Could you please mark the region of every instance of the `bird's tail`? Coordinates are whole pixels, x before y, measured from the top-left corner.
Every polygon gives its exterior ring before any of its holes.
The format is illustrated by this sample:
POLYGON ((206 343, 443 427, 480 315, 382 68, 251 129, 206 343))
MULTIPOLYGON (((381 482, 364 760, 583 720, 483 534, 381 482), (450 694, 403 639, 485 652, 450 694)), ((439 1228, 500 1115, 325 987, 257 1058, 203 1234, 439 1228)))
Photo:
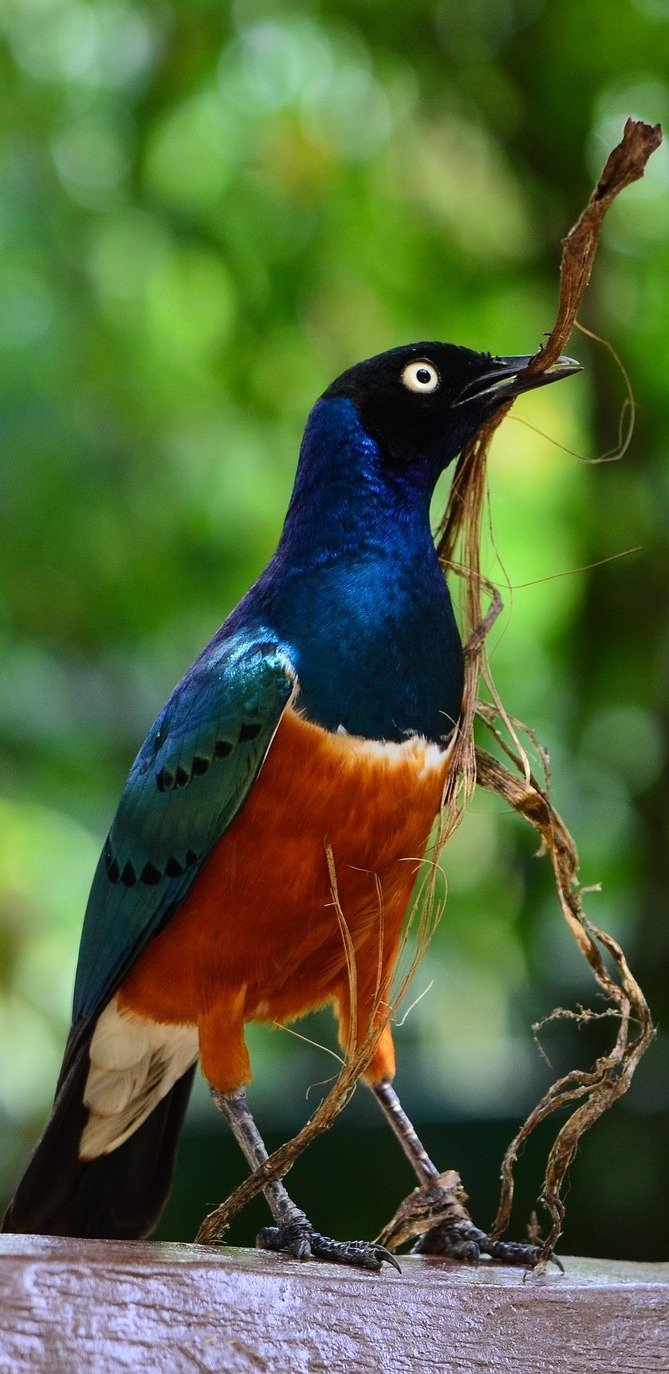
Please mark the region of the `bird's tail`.
POLYGON ((90 1067, 90 1032, 72 1031, 61 1078, 50 1119, 4 1216, 2 1231, 111 1239, 139 1239, 149 1234, 156 1224, 167 1199, 173 1175, 178 1139, 189 1097, 195 1068, 194 1064, 180 1076, 140 1125, 116 1147, 89 1160, 80 1159, 80 1145, 90 1115, 83 1098, 90 1067))

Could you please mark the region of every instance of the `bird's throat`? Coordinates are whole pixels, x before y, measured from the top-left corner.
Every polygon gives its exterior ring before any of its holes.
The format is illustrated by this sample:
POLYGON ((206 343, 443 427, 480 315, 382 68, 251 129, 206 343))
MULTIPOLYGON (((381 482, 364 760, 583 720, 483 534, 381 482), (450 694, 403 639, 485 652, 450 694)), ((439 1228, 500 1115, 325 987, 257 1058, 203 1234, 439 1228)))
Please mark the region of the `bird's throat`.
POLYGON ((279 556, 289 565, 304 568, 376 548, 383 551, 411 546, 428 557, 432 542, 429 524, 429 506, 436 479, 426 468, 415 467, 403 474, 387 467, 374 440, 366 433, 351 401, 344 398, 323 400, 314 407, 305 431, 294 487, 279 547, 279 556))

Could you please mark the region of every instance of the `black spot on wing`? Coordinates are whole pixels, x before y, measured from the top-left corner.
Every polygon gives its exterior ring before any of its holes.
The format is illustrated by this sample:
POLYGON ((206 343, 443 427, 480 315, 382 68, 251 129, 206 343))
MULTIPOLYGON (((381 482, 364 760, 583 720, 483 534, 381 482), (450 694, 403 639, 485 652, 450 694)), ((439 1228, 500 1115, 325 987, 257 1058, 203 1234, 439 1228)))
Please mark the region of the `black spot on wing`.
POLYGON ((255 739, 261 731, 261 723, 247 723, 242 725, 239 738, 241 742, 249 741, 255 739))
MULTIPOLYGON (((230 757, 235 747, 232 741, 222 738, 215 741, 211 756, 196 753, 189 768, 180 763, 174 770, 164 765, 156 774, 156 787, 161 792, 166 792, 186 787, 194 778, 203 776, 208 772, 214 760, 230 757)), ((262 722, 245 722, 240 729, 238 743, 245 743, 256 739, 262 730, 262 722)))
POLYGON ((143 883, 149 885, 154 885, 161 881, 163 875, 160 869, 156 867, 153 863, 147 862, 141 873, 140 878, 143 883))
POLYGON ((137 871, 131 861, 127 860, 122 872, 117 861, 113 858, 108 841, 103 852, 108 879, 115 885, 119 880, 128 888, 135 886, 138 881, 148 886, 155 886, 165 878, 178 878, 198 862, 198 856, 192 849, 188 850, 183 861, 173 855, 168 858, 163 871, 157 865, 150 861, 145 864, 138 876, 137 871))

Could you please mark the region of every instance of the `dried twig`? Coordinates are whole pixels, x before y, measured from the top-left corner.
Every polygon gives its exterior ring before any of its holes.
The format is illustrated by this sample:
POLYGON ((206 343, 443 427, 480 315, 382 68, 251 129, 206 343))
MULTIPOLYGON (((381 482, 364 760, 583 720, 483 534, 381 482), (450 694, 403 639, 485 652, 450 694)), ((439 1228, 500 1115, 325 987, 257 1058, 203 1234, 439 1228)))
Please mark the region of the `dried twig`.
POLYGON ((626 122, 621 142, 610 153, 596 186, 583 212, 564 240, 560 272, 560 287, 558 312, 555 324, 545 344, 529 365, 527 371, 533 373, 544 371, 556 361, 572 332, 580 304, 588 285, 597 248, 603 219, 612 202, 622 190, 643 176, 649 158, 662 142, 662 127, 629 118, 626 122))
MULTIPOLYGON (((663 140, 661 127, 628 118, 620 143, 610 153, 598 182, 582 214, 563 241, 557 319, 546 341, 529 363, 527 372, 533 374, 547 370, 559 357, 574 327, 578 310, 589 282, 604 216, 616 196, 628 185, 643 176, 647 161, 663 140)), ((486 487, 487 455, 493 435, 512 404, 509 400, 481 429, 462 453, 458 462, 444 519, 438 538, 438 552, 443 565, 449 571, 459 571, 454 559, 456 545, 461 544, 465 580, 465 613, 469 637, 477 635, 484 619, 481 603, 481 588, 491 592, 480 572, 480 522, 486 487)), ((478 657, 479 643, 473 646, 478 657)))
MULTIPOLYGON (((617 941, 590 922, 584 913, 577 879, 578 856, 572 837, 536 779, 517 776, 488 753, 480 749, 476 751, 478 784, 500 796, 537 830, 551 862, 563 916, 618 1021, 615 1043, 609 1053, 599 1058, 590 1072, 576 1070, 562 1077, 549 1088, 508 1147, 502 1166, 502 1190, 499 1209, 490 1233, 496 1238, 507 1228, 513 1197, 513 1169, 519 1150, 537 1125, 560 1107, 585 1099, 562 1126, 550 1151, 543 1187, 542 1201, 551 1216, 551 1229, 544 1244, 544 1258, 550 1257, 561 1231, 564 1208, 560 1195, 565 1176, 582 1135, 627 1090, 639 1060, 653 1039, 654 1031, 649 1007, 617 941), (613 977, 607 969, 602 950, 611 958, 615 972, 613 977)), ((589 1019, 593 1013, 582 1011, 573 1015, 582 1020, 589 1019)), ((515 759, 517 770, 521 769, 520 759, 515 759)))
POLYGON ((402 1202, 393 1217, 377 1238, 377 1242, 392 1250, 438 1226, 448 1226, 451 1232, 472 1226, 466 1205, 467 1199, 459 1174, 453 1170, 448 1170, 413 1190, 402 1202))

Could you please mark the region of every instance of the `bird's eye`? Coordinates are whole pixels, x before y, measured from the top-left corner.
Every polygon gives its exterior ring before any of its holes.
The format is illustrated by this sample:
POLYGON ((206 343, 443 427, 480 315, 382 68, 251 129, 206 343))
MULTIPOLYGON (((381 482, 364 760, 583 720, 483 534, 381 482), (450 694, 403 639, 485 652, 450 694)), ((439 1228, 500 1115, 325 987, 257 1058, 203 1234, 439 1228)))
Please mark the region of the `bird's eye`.
POLYGON ((417 393, 431 394, 440 386, 440 377, 435 365, 425 360, 415 360, 408 364, 404 369, 401 375, 402 383, 410 390, 417 393))

